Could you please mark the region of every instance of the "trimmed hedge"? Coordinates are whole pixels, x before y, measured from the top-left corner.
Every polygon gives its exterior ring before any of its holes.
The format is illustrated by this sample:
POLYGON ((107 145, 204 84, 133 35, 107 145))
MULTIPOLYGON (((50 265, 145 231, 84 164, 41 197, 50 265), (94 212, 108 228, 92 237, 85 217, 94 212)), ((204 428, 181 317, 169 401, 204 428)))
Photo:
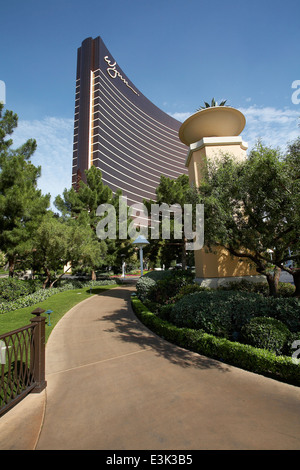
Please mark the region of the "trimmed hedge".
POLYGON ((294 385, 300 386, 300 364, 293 362, 292 358, 287 356, 276 356, 274 353, 248 345, 230 341, 224 338, 218 338, 201 330, 178 327, 165 320, 161 319, 148 310, 138 298, 133 296, 131 299, 133 308, 138 318, 151 330, 168 341, 182 347, 203 355, 252 372, 270 377, 294 385))

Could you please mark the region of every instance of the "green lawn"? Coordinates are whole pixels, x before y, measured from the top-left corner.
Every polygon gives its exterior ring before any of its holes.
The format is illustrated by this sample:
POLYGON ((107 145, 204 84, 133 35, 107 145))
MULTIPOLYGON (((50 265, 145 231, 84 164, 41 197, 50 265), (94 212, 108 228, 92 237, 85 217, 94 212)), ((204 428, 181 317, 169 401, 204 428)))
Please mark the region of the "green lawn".
POLYGON ((39 306, 46 311, 50 310, 54 311, 51 313, 50 320, 51 326, 48 325, 48 315, 43 314, 46 318, 46 342, 54 327, 61 318, 66 313, 74 306, 80 302, 88 298, 92 295, 101 293, 103 291, 116 287, 116 284, 109 286, 109 285, 93 287, 91 290, 87 287, 79 289, 70 290, 53 295, 44 301, 34 305, 9 312, 0 315, 0 335, 1 335, 30 324, 30 320, 34 316, 30 313, 39 306))

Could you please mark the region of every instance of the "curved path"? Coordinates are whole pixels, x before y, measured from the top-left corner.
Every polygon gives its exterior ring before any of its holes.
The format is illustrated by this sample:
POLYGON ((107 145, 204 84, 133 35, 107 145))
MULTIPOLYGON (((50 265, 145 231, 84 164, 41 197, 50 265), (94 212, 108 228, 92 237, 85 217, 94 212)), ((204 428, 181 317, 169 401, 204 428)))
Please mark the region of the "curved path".
MULTIPOLYGON (((57 449, 98 450, 183 450, 296 449, 300 449, 300 388, 292 386, 229 366, 177 347, 158 337, 141 324, 132 311, 129 299, 134 286, 121 286, 94 296, 79 304, 67 313, 54 329, 48 341, 46 351, 46 369, 47 389, 40 398, 36 395, 28 396, 24 401, 36 400, 35 419, 31 419, 32 425, 39 422, 32 433, 31 446, 38 450, 57 449)), ((18 404, 16 408, 27 405, 18 404)))

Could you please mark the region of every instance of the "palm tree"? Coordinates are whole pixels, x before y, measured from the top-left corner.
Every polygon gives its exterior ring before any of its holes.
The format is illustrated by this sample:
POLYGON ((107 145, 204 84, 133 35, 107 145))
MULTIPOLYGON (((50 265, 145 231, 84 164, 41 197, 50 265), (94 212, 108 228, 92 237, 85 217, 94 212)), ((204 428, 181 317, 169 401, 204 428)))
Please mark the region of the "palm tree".
POLYGON ((201 106, 201 107, 197 109, 197 111, 208 108, 218 106, 225 106, 225 104, 227 100, 222 100, 220 104, 217 103, 214 98, 211 100, 211 104, 208 103, 204 101, 205 106, 201 106))

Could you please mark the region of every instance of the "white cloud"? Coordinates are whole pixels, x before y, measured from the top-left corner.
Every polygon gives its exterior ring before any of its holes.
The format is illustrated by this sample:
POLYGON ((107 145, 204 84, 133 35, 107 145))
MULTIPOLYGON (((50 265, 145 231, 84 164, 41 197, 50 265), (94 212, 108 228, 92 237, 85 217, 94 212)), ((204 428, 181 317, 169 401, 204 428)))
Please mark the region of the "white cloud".
POLYGON ((42 174, 38 181, 38 186, 44 194, 51 193, 51 203, 53 204, 55 197, 63 192, 64 188, 71 188, 72 162, 73 134, 73 120, 54 117, 46 117, 42 120, 26 121, 19 120, 18 127, 13 134, 13 148, 16 148, 24 143, 27 139, 32 138, 37 141, 37 149, 30 161, 36 166, 41 166, 41 170, 42 174))
POLYGON ((169 115, 181 122, 185 121, 188 117, 192 115, 194 113, 184 112, 176 112, 174 113, 169 113, 169 115))
POLYGON ((293 109, 289 108, 279 109, 272 107, 263 107, 251 106, 247 108, 238 108, 246 116, 246 125, 242 134, 244 139, 248 142, 250 148, 252 148, 256 141, 260 138, 264 144, 273 147, 278 147, 285 151, 288 142, 292 141, 298 137, 300 133, 299 123, 300 111, 299 109, 293 109))
MULTIPOLYGON (((280 147, 283 151, 286 147, 287 143, 297 138, 300 134, 299 121, 300 113, 300 109, 296 108, 293 109, 289 108, 279 109, 272 107, 258 107, 253 105, 248 107, 240 108, 238 109, 246 116, 246 125, 242 135, 243 139, 247 142, 250 150, 254 146, 258 139, 261 139, 264 145, 267 145, 275 148, 280 147)), ((194 113, 185 112, 187 113, 174 113, 169 115, 182 122, 194 113)))

